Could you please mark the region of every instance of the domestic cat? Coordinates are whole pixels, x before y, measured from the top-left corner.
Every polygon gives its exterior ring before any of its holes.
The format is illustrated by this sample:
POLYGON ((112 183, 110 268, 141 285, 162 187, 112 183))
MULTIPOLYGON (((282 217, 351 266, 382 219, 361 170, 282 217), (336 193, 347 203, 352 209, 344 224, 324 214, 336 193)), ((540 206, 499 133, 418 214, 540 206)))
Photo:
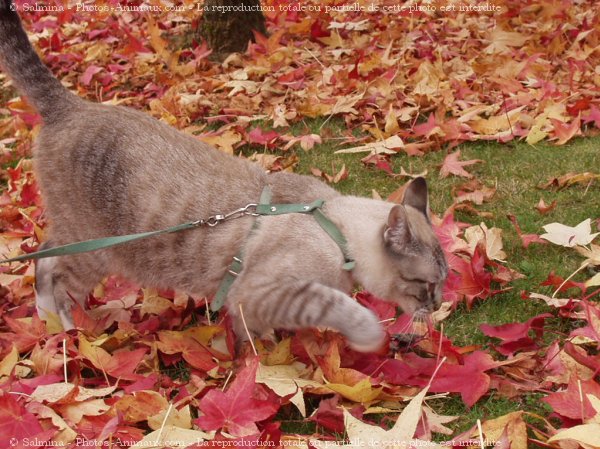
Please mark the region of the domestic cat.
POLYGON ((43 125, 34 147, 35 170, 49 219, 45 248, 93 238, 156 230, 256 203, 265 185, 273 190, 272 203, 304 203, 324 199, 323 213, 341 230, 347 240, 348 252, 357 264, 352 271, 344 271, 342 250, 310 215, 300 214, 241 218, 210 227, 188 230, 88 253, 43 259, 36 263, 36 303, 39 315, 58 314, 65 328, 72 328, 71 297, 83 304, 86 295, 106 274, 119 273, 146 286, 179 289, 198 296, 213 296, 239 248, 244 245, 244 266, 228 293, 226 306, 234 318, 236 335, 244 339, 241 312, 250 333, 258 336, 274 328, 324 327, 339 330, 355 350, 372 351, 382 344, 385 334, 375 315, 347 295, 356 282, 379 297, 395 302, 406 312, 424 314, 440 306, 442 286, 447 274, 447 264, 428 217, 427 183, 420 177, 409 183, 402 205, 342 195, 315 178, 287 173, 266 174, 259 166, 241 158, 232 157, 139 111, 117 106, 109 106, 85 101, 65 89, 36 55, 9 0, 0 0, 0 65, 43 117, 43 125), (256 219, 259 225, 250 232, 256 219))

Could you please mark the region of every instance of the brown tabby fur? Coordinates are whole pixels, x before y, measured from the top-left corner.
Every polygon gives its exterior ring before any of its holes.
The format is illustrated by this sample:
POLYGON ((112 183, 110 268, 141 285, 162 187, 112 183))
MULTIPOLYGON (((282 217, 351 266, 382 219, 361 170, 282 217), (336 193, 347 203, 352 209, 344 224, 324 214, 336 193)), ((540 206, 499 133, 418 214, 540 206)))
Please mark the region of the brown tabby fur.
POLYGON ((355 302, 347 293, 356 281, 380 297, 393 301, 410 313, 423 313, 438 308, 448 267, 427 216, 427 185, 421 177, 408 187, 403 205, 341 195, 315 178, 284 173, 266 174, 259 166, 225 154, 136 110, 87 102, 68 92, 42 63, 33 50, 15 12, 10 10, 8 0, 0 0, 0 63, 21 92, 25 94, 40 113, 44 123, 34 148, 35 168, 50 221, 47 247, 86 239, 156 230, 221 212, 227 212, 257 200, 265 184, 271 185, 274 203, 301 202, 325 199, 324 213, 341 229, 348 241, 350 255, 357 261, 353 272, 343 271, 341 250, 310 216, 295 214, 259 218, 258 230, 248 235, 254 219, 249 217, 227 222, 216 227, 191 230, 85 254, 45 259, 37 263, 37 307, 41 316, 56 312, 67 329, 73 326, 70 297, 82 302, 88 292, 106 275, 117 272, 144 285, 179 289, 195 295, 213 296, 233 256, 245 242, 244 268, 228 294, 227 305, 236 320, 237 336, 244 336, 239 317, 241 309, 251 333, 260 335, 274 328, 328 327, 341 331, 355 348, 365 351, 375 350, 383 341, 384 333, 374 314, 355 302))

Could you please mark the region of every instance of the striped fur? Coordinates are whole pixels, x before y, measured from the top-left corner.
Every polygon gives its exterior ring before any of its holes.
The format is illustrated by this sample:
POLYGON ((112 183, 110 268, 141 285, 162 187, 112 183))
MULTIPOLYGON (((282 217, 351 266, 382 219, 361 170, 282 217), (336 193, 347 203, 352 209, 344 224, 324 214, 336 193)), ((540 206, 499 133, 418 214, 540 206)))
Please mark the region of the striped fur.
POLYGON ((92 253, 48 259, 36 264, 37 304, 41 317, 56 312, 66 327, 72 327, 71 298, 83 303, 87 293, 106 275, 117 272, 147 286, 180 289, 199 296, 213 296, 233 256, 246 240, 246 256, 243 270, 231 290, 226 304, 236 319, 237 334, 242 335, 241 313, 253 334, 260 335, 274 328, 328 327, 342 331, 353 347, 367 352, 382 344, 384 333, 374 314, 356 303, 347 293, 356 282, 378 295, 395 302, 408 312, 427 311, 439 306, 447 266, 427 217, 427 186, 420 178, 407 189, 404 206, 342 195, 314 178, 287 173, 267 174, 257 165, 225 154, 142 113, 130 109, 86 102, 67 91, 52 75, 33 50, 15 12, 10 9, 8 0, 0 0, 0 64, 40 113, 44 123, 34 148, 35 169, 50 221, 45 246, 59 245, 74 241, 153 230, 231 210, 257 200, 265 184, 271 185, 274 202, 309 202, 319 198, 326 199, 325 213, 338 225, 347 238, 350 255, 358 262, 352 274, 342 270, 342 252, 310 215, 289 215, 259 218, 259 228, 248 237, 254 219, 247 217, 217 226, 157 237, 92 253))

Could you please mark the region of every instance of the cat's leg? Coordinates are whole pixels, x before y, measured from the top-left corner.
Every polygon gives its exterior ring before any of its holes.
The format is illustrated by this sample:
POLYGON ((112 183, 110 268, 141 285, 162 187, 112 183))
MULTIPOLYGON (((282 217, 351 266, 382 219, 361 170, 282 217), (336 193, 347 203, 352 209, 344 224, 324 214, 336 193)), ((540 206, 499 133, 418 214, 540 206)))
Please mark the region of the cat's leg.
POLYGON ((36 308, 41 319, 47 318, 50 313, 58 315, 65 330, 74 328, 72 313, 73 298, 83 307, 87 295, 92 289, 104 276, 103 270, 98 270, 93 262, 93 255, 70 257, 52 257, 39 260, 36 264, 35 276, 36 280, 36 308))
POLYGON ((244 289, 243 283, 237 284, 229 303, 230 310, 236 318, 235 330, 238 338, 247 339, 246 327, 251 336, 260 335, 272 328, 292 330, 311 327, 335 329, 344 335, 353 349, 363 352, 375 351, 380 348, 385 340, 385 334, 376 316, 343 292, 316 282, 294 281, 286 283, 279 280, 257 286, 255 284, 251 290, 244 289))
MULTIPOLYGON (((58 315, 58 310, 54 296, 54 290, 52 278, 52 274, 56 263, 56 257, 51 257, 38 260, 35 264, 35 289, 36 307, 38 315, 41 319, 46 319, 51 314, 58 315)), ((46 245, 41 245, 40 250, 45 249, 46 245)))

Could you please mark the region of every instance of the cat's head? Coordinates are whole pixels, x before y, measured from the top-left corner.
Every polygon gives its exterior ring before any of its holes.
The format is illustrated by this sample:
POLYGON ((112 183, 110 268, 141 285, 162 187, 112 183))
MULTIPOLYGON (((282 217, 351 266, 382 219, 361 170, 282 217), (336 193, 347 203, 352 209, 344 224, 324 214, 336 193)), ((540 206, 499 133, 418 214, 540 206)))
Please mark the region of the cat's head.
POLYGON ((385 285, 380 285, 381 292, 373 292, 386 299, 396 303, 407 313, 427 313, 438 309, 442 301, 442 289, 448 273, 448 268, 443 251, 429 219, 427 183, 424 178, 419 177, 413 180, 406 188, 402 204, 396 205, 391 209, 382 234, 384 253, 387 265, 386 270, 392 272, 386 278, 385 285))

